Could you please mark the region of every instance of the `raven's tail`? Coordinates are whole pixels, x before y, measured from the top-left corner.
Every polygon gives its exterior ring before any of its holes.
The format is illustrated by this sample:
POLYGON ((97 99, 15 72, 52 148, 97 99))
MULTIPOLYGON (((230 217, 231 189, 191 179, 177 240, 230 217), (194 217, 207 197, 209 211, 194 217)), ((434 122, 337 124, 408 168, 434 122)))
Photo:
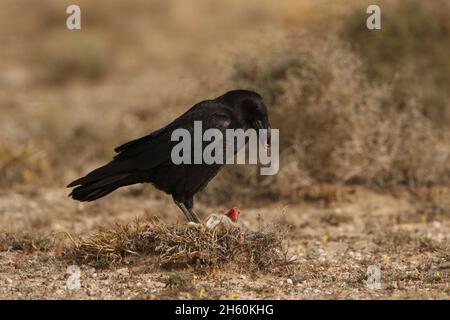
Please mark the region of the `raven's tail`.
POLYGON ((69 195, 72 198, 79 201, 92 201, 100 198, 123 186, 133 184, 137 182, 132 173, 118 172, 115 162, 114 161, 102 167, 96 169, 85 176, 70 183, 67 187, 75 187, 69 195))

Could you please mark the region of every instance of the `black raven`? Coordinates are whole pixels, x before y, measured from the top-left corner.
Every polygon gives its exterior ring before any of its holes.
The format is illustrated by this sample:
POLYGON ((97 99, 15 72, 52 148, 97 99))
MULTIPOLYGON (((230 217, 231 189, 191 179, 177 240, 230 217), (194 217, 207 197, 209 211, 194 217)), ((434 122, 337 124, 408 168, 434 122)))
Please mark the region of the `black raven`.
POLYGON ((121 187, 138 183, 151 183, 157 188, 171 195, 174 201, 189 221, 199 223, 198 217, 193 211, 193 197, 198 191, 202 190, 221 168, 224 164, 174 164, 171 159, 171 151, 177 142, 171 140, 172 132, 176 129, 187 129, 191 134, 194 130, 194 121, 201 121, 203 130, 211 128, 219 129, 225 138, 225 129, 241 129, 246 130, 252 128, 259 132, 259 129, 267 129, 267 142, 270 142, 270 126, 266 107, 261 96, 256 92, 245 90, 232 90, 212 100, 208 100, 197 103, 186 112, 166 126, 146 136, 128 142, 116 148, 116 154, 111 162, 70 183, 67 187, 75 187, 69 195, 75 200, 84 201, 92 201, 102 197, 121 187))

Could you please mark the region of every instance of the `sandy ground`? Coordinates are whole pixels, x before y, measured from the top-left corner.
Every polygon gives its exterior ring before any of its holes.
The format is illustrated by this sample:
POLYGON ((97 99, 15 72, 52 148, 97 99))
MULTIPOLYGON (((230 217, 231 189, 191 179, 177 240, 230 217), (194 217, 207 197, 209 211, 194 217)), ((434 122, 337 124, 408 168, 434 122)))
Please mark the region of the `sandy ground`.
MULTIPOLYGON (((235 266, 225 266, 206 270, 190 266, 173 269, 164 269, 155 264, 155 257, 147 256, 135 257, 106 268, 95 268, 89 265, 80 265, 80 289, 68 289, 72 275, 67 269, 72 263, 61 256, 61 249, 43 250, 37 239, 58 237, 67 231, 73 236, 88 234, 100 226, 108 227, 117 222, 131 222, 135 217, 146 218, 157 215, 166 223, 183 222, 181 215, 168 197, 154 197, 122 191, 95 204, 81 205, 68 199, 64 189, 46 189, 36 192, 21 191, 17 192, 3 191, 0 196, 0 228, 12 234, 25 234, 29 242, 16 243, 3 237, 0 264, 0 299, 165 299, 317 299, 389 299, 393 298, 446 299, 450 297, 449 277, 450 267, 450 208, 446 202, 448 189, 415 192, 397 191, 390 194, 351 187, 327 187, 307 192, 317 196, 315 201, 298 201, 267 203, 259 207, 242 205, 240 223, 251 229, 257 229, 273 222, 289 226, 290 230, 286 243, 289 247, 289 253, 295 262, 284 268, 267 269, 262 272, 249 271, 235 266), (369 288, 367 284, 369 265, 378 267, 381 274, 380 289, 369 288), (335 193, 331 201, 324 201, 324 194, 330 194, 331 190, 335 193)), ((209 212, 222 210, 198 204, 199 212, 204 216, 209 212)))
POLYGON ((448 16, 442 0, 420 9, 413 0, 404 10, 404 1, 391 1, 399 10, 383 5, 383 13, 396 19, 386 19, 386 37, 368 38, 365 21, 368 2, 351 0, 329 2, 304 0, 266 1, 194 1, 190 2, 146 1, 78 1, 83 13, 82 31, 66 30, 66 4, 61 0, 27 1, 27 11, 21 1, 0 1, 0 166, 0 299, 157 299, 166 298, 307 299, 450 298, 450 189, 448 179, 448 139, 438 123, 449 123, 445 115, 437 112, 432 123, 422 127, 423 117, 411 117, 406 131, 374 112, 355 114, 356 135, 328 120, 327 110, 359 109, 361 98, 373 102, 375 112, 380 100, 406 111, 419 95, 425 94, 426 113, 449 110, 440 103, 448 100, 448 16), (116 222, 127 223, 156 216, 169 225, 186 222, 168 196, 134 187, 121 190, 93 204, 80 204, 68 198, 65 184, 111 159, 113 147, 164 126, 196 102, 216 96, 236 87, 263 88, 268 94, 286 88, 270 108, 297 109, 290 119, 281 117, 271 126, 296 135, 287 138, 288 148, 317 145, 333 150, 355 140, 333 164, 345 178, 356 170, 369 185, 379 185, 385 175, 406 184, 447 184, 447 186, 420 189, 370 190, 360 186, 316 185, 317 181, 345 181, 320 175, 322 167, 333 173, 334 167, 322 164, 336 154, 320 149, 306 156, 283 152, 286 166, 281 165, 276 195, 285 200, 271 201, 258 194, 252 176, 238 175, 229 183, 216 177, 195 207, 202 217, 238 206, 242 212, 240 223, 250 230, 264 230, 274 222, 290 228, 284 242, 293 261, 289 266, 253 271, 241 265, 225 265, 212 268, 189 266, 167 269, 158 265, 158 256, 138 256, 104 268, 80 264, 80 288, 66 288, 75 274, 66 272, 73 263, 63 254, 71 244, 68 234, 75 238, 93 233, 98 227, 112 228, 116 222), (386 80, 369 78, 364 70, 354 69, 354 61, 386 72, 386 80), (368 270, 380 270, 380 289, 367 286, 368 270), (312 112, 302 123, 307 124, 314 114, 325 116, 297 133, 305 109, 312 112), (366 43, 369 55, 346 47, 366 43), (425 34, 419 26, 430 21, 438 23, 425 34), (343 36, 341 32, 357 23, 351 37, 343 36), (390 159, 389 146, 403 146, 390 159), (380 141, 366 151, 358 147, 380 141), (321 47, 334 48, 330 57, 321 47), (426 135, 439 136, 440 145, 426 135), (305 65, 305 72, 297 70, 296 65, 305 65), (254 199, 236 199, 250 194, 254 199), (293 50, 300 51, 291 62, 293 50))

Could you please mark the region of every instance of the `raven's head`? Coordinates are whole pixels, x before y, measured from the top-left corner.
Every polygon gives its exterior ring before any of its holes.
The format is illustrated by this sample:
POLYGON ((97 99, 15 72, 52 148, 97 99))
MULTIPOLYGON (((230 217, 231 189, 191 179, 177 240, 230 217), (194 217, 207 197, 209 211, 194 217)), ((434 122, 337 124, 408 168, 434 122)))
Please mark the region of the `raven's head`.
POLYGON ((259 137, 259 129, 267 129, 267 140, 262 142, 267 148, 270 144, 270 134, 271 126, 268 117, 267 108, 261 96, 256 92, 245 90, 234 90, 226 93, 221 98, 225 100, 228 105, 232 106, 234 114, 243 125, 244 129, 252 128, 256 130, 259 137))

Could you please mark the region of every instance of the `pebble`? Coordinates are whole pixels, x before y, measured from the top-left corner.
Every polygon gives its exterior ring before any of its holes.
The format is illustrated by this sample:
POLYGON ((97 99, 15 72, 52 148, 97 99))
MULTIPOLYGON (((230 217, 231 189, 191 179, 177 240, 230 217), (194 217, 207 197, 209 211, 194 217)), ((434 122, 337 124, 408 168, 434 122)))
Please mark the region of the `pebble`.
POLYGON ((129 275, 129 271, 128 268, 119 268, 121 269, 117 269, 116 272, 121 275, 127 276, 129 275))
POLYGON ((158 287, 162 288, 166 287, 166 284, 162 282, 156 281, 154 282, 152 282, 153 287, 159 288, 158 287))

